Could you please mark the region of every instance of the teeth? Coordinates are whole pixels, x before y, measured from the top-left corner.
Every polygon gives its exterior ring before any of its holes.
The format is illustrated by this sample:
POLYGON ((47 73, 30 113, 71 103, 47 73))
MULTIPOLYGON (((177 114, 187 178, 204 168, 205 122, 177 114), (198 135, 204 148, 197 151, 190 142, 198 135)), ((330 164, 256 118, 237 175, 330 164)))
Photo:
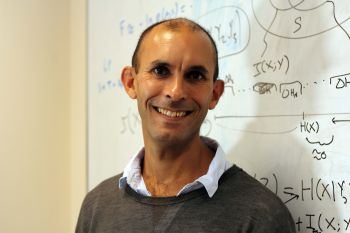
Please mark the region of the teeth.
POLYGON ((158 106, 157 111, 160 113, 167 116, 172 117, 182 117, 186 115, 186 112, 174 112, 160 108, 158 106))

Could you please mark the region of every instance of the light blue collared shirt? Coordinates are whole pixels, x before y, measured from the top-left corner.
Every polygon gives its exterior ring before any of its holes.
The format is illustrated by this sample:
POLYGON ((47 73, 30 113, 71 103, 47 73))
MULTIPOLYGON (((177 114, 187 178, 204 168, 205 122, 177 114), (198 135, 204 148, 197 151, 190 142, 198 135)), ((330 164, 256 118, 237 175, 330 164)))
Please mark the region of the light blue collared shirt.
MULTIPOLYGON (((226 156, 220 145, 214 140, 206 137, 200 137, 208 147, 214 151, 216 151, 215 155, 210 164, 208 170, 206 174, 200 177, 193 182, 185 185, 178 193, 177 196, 181 195, 200 188, 204 186, 209 196, 212 197, 218 188, 218 182, 223 173, 230 168, 233 164, 226 159, 226 156)), ((135 155, 134 155, 125 168, 122 176, 119 181, 119 188, 124 188, 128 184, 133 190, 142 195, 147 196, 152 196, 150 192, 147 189, 142 176, 141 171, 141 162, 144 156, 144 148, 143 148, 135 155)))

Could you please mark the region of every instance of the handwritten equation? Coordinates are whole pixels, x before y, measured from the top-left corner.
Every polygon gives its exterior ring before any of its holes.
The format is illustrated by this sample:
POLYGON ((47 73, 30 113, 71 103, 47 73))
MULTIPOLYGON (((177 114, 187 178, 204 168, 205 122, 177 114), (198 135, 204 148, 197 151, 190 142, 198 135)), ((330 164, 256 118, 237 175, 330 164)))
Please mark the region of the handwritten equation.
POLYGON ((296 186, 292 186, 288 185, 283 186, 279 183, 277 175, 273 173, 270 177, 258 177, 254 173, 254 177, 271 190, 277 195, 279 195, 286 205, 290 202, 321 201, 325 201, 338 202, 345 205, 349 205, 350 191, 350 181, 343 180, 339 181, 332 180, 330 181, 321 178, 317 178, 301 179, 300 183, 296 186))
POLYGON ((239 7, 235 6, 224 6, 226 7, 221 7, 208 12, 198 17, 198 21, 211 35, 215 41, 218 49, 218 53, 219 59, 221 59, 236 55, 244 51, 247 47, 249 43, 250 39, 250 24, 247 13, 239 7))
POLYGON ((290 64, 289 63, 289 59, 287 55, 283 55, 282 57, 276 60, 266 60, 264 59, 253 64, 253 66, 256 70, 256 72, 253 76, 253 77, 257 77, 263 74, 268 74, 271 72, 281 71, 285 73, 283 74, 287 74, 289 69, 290 64))
MULTIPOLYGON (((259 177, 254 173, 254 178, 261 182, 265 186, 271 190, 277 195, 279 195, 281 199, 287 206, 293 204, 293 202, 300 202, 300 203, 313 201, 322 202, 336 202, 344 206, 349 205, 350 191, 350 182, 346 180, 342 180, 338 181, 312 177, 313 178, 303 179, 295 186, 287 185, 281 185, 276 174, 274 173, 269 176, 259 177)), ((337 232, 350 230, 350 214, 347 218, 341 219, 325 213, 307 213, 302 216, 296 216, 295 219, 296 228, 298 232, 337 232)))
POLYGON ((135 135, 135 133, 139 128, 140 130, 140 124, 141 122, 140 117, 137 111, 133 111, 131 110, 133 109, 129 108, 126 114, 123 115, 120 120, 122 127, 120 134, 124 134, 129 133, 133 135, 135 135))
MULTIPOLYGON (((232 81, 230 87, 230 92, 235 93, 239 93, 254 92, 260 95, 268 95, 277 94, 283 99, 294 99, 302 97, 304 91, 307 87, 311 91, 314 90, 310 88, 317 88, 321 85, 326 85, 333 90, 337 90, 346 88, 350 87, 350 73, 330 77, 328 84, 325 79, 319 81, 319 80, 312 82, 304 82, 300 80, 289 82, 282 82, 278 83, 274 82, 259 81, 255 83, 252 87, 248 87, 244 88, 235 86, 232 81)), ((269 69, 273 69, 273 72, 276 71, 276 66, 274 67, 271 66, 269 69)), ((263 69, 261 72, 265 73, 268 71, 263 69)), ((259 63, 260 67, 261 66, 267 63, 259 63)), ((232 76, 232 74, 227 74, 226 76, 232 76)))
POLYGON ((298 216, 295 223, 297 232, 303 232, 318 233, 327 232, 325 233, 332 232, 345 232, 349 230, 350 230, 350 217, 341 218, 341 219, 330 215, 325 213, 306 213, 306 214, 302 216, 298 216))
POLYGON ((152 14, 146 13, 144 15, 144 19, 139 21, 135 21, 131 19, 121 19, 119 22, 119 32, 120 36, 128 36, 136 33, 138 34, 142 32, 142 30, 149 26, 153 24, 167 19, 174 18, 182 16, 185 16, 186 13, 191 6, 177 2, 173 2, 173 3, 166 7, 163 7, 152 14))

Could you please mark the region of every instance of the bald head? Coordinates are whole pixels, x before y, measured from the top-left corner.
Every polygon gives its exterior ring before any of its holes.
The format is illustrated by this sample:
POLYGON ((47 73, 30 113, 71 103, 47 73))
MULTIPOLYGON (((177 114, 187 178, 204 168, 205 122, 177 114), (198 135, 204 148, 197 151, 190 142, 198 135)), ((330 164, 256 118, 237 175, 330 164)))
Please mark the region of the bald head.
MULTIPOLYGON (((185 29, 194 32, 204 33, 207 36, 211 43, 213 52, 213 62, 215 65, 214 75, 213 80, 215 81, 217 79, 219 70, 218 65, 218 54, 215 42, 211 36, 203 27, 196 23, 192 21, 185 18, 177 18, 175 19, 171 19, 159 22, 150 26, 143 31, 139 39, 136 47, 132 57, 132 65, 135 69, 136 73, 138 73, 140 63, 139 58, 141 48, 144 40, 150 32, 154 29, 159 27, 163 27, 164 29, 169 30, 175 32, 179 32, 185 29)), ((206 47, 202 49, 207 49, 206 47)))

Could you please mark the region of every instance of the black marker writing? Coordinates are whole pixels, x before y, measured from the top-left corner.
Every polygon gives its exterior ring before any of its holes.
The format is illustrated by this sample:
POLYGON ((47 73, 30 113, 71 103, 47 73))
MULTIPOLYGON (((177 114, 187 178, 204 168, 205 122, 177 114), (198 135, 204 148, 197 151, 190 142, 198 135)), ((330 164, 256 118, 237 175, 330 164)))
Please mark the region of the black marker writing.
POLYGON ((321 143, 320 141, 311 141, 307 138, 309 137, 306 137, 306 141, 311 144, 319 144, 321 146, 330 145, 333 141, 334 139, 334 135, 332 135, 332 137, 330 141, 325 143, 321 143))
POLYGON ((302 26, 300 22, 301 22, 301 17, 297 17, 294 21, 297 26, 298 24, 298 28, 294 31, 292 32, 294 33, 298 32, 301 28, 301 26, 302 26))

